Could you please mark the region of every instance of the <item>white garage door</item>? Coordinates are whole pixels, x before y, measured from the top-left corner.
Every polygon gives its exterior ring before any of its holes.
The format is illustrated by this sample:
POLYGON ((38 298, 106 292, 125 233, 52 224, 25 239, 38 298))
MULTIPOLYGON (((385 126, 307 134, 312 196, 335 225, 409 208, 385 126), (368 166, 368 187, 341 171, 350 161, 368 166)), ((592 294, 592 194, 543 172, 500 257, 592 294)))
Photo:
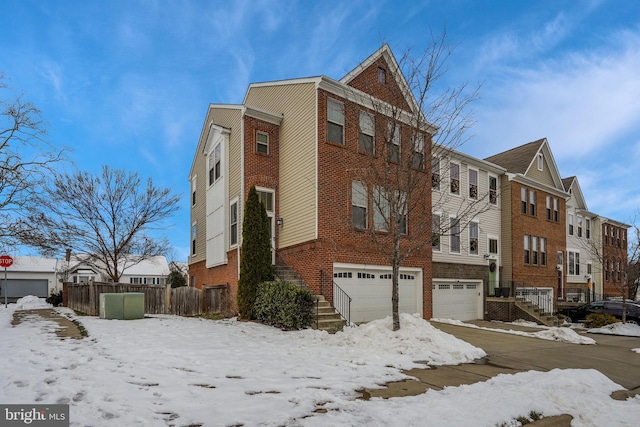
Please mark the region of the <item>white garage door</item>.
MULTIPOLYGON (((365 322, 383 318, 392 314, 391 301, 392 282, 390 268, 366 266, 347 267, 343 266, 334 266, 334 282, 352 298, 351 307, 351 321, 355 323, 365 322)), ((401 269, 399 280, 399 313, 422 313, 422 273, 420 269, 401 269)))
POLYGON ((472 281, 458 282, 438 281, 434 280, 433 285, 433 318, 453 319, 462 321, 473 320, 482 318, 482 283, 472 281))

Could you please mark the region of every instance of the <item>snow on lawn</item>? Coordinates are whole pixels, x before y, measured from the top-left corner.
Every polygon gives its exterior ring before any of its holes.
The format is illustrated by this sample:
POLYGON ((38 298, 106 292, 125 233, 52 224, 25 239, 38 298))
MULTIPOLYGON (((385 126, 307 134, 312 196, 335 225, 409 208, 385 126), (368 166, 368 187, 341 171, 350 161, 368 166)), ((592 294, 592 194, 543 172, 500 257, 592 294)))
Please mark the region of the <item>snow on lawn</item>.
POLYGON ((400 370, 417 366, 462 363, 484 355, 483 351, 440 331, 424 320, 408 315, 401 316, 402 330, 392 333, 390 318, 374 322, 333 335, 313 330, 287 332, 255 323, 155 315, 141 320, 124 321, 75 316, 68 309, 57 309, 68 316, 77 318, 88 330, 89 338, 61 340, 52 332, 56 325, 48 320, 30 320, 13 327, 10 323, 17 305, 11 304, 8 309, 0 308, 0 358, 6 368, 0 378, 0 403, 69 403, 72 426, 153 426, 201 424, 205 426, 254 425, 275 426, 350 426, 354 425, 493 426, 536 411, 548 416, 568 413, 576 417, 572 425, 634 425, 640 417, 640 397, 623 402, 610 399, 609 394, 620 387, 595 370, 558 370, 547 373, 531 372, 514 375, 500 375, 486 382, 434 391, 413 397, 359 401, 355 390, 405 378, 400 370))
POLYGON ((640 326, 635 324, 625 323, 618 323, 610 324, 600 328, 595 328, 587 330, 587 332, 592 333, 604 334, 617 335, 629 336, 640 337, 640 326))
MULTIPOLYGON (((509 330, 504 329, 483 327, 463 322, 458 320, 444 319, 432 319, 432 321, 479 329, 530 337, 557 341, 561 342, 588 345, 596 344, 596 341, 591 338, 585 337, 580 335, 570 328, 564 327, 546 327, 535 324, 535 327, 543 329, 543 330, 535 332, 527 332, 509 329, 509 330)), ((524 322, 517 322, 516 324, 522 326, 524 322)), ((524 326, 531 326, 528 324, 524 324, 524 326)))

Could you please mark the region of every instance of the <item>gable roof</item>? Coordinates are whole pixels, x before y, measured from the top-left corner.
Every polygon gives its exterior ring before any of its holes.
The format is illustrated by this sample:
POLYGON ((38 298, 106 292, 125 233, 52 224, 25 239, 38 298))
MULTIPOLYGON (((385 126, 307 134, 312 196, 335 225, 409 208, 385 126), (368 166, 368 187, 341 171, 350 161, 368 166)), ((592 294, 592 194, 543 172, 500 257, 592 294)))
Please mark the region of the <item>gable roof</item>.
POLYGON ((56 272, 58 269, 58 260, 55 258, 45 258, 34 256, 13 256, 13 264, 10 268, 10 271, 17 272, 56 272))
POLYGON ((567 192, 560 176, 559 171, 548 142, 546 138, 542 138, 484 159, 489 162, 497 164, 505 168, 509 174, 520 176, 524 178, 536 165, 538 154, 542 154, 548 166, 554 189, 563 193, 567 192))
POLYGON ((537 154, 546 140, 546 137, 538 140, 519 146, 487 158, 484 160, 500 165, 512 173, 519 174, 525 174, 535 159, 537 154))

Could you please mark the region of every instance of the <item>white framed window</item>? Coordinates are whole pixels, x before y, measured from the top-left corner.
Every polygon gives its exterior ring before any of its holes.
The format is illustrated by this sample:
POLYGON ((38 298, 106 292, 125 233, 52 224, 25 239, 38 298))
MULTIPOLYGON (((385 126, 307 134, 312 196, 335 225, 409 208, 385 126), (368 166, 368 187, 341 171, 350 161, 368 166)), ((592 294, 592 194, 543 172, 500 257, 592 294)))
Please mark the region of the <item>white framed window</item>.
POLYGON ((531 240, 532 260, 532 264, 534 265, 538 265, 539 258, 538 247, 538 237, 536 236, 532 236, 531 240))
POLYGON ((425 138, 424 134, 420 133, 416 133, 414 136, 414 141, 413 148, 414 146, 413 161, 413 167, 420 170, 424 169, 424 158, 425 156, 424 152, 425 144, 425 138))
POLYGON ((539 153, 537 157, 537 167, 539 171, 543 171, 544 169, 544 161, 543 154, 541 153, 539 153))
POLYGON ((586 267, 586 274, 590 275, 593 274, 593 266, 592 262, 587 262, 586 267))
POLYGON ((460 223, 458 219, 454 217, 450 217, 450 253, 460 253, 460 223))
POLYGON ((354 227, 361 229, 368 229, 368 198, 366 185, 358 181, 352 181, 352 223, 354 227))
POLYGON ((197 175, 194 175, 191 180, 191 200, 192 206, 195 206, 197 201, 197 196, 196 192, 197 184, 197 175))
POLYGON ((499 251, 499 240, 497 236, 488 236, 488 250, 489 254, 494 255, 498 255, 499 251))
POLYGON ((274 205, 274 191, 266 189, 261 189, 255 188, 259 199, 264 205, 267 213, 274 213, 275 210, 274 205))
POLYGON ((432 248, 434 251, 441 252, 441 214, 437 213, 432 213, 432 248))
POLYGON ((553 205, 554 215, 553 220, 554 222, 558 222, 559 220, 559 201, 557 198, 553 198, 553 205))
POLYGON ((521 189, 521 213, 526 214, 527 214, 528 210, 527 197, 527 189, 523 187, 521 189))
POLYGON ((196 248, 197 228, 197 224, 195 221, 193 224, 192 222, 191 233, 191 256, 196 255, 196 248))
POLYGON ((497 176, 491 175, 489 175, 489 202, 494 205, 497 205, 498 187, 498 180, 497 176))
POLYGON ((524 235, 524 242, 523 240, 524 246, 524 263, 526 264, 530 264, 531 260, 530 241, 531 236, 529 235, 524 235))
POLYGON ((263 132, 257 131, 256 134, 256 152, 263 154, 269 154, 269 136, 268 134, 263 132))
POLYGON ((547 265, 547 239, 544 237, 540 237, 540 265, 545 266, 547 265))
POLYGON ((212 157, 209 157, 209 185, 213 184, 220 178, 222 173, 221 166, 221 144, 217 144, 214 148, 212 157))
POLYGON ((373 201, 374 205, 373 210, 374 230, 386 232, 389 231, 389 225, 390 209, 388 195, 388 191, 379 187, 375 187, 373 191, 373 201))
POLYGON ((474 255, 478 255, 479 251, 479 226, 478 222, 469 222, 469 253, 474 255))
POLYGON ((439 190, 440 188, 441 175, 440 166, 440 161, 438 157, 432 155, 431 160, 431 167, 432 189, 435 190, 439 190))
POLYGON ((573 236, 574 234, 574 217, 572 213, 569 213, 568 216, 568 231, 570 236, 573 236))
POLYGON ((587 218, 585 220, 585 238, 587 239, 591 239, 591 219, 587 218))
POLYGON ((583 233, 583 217, 579 215, 577 217, 577 237, 582 237, 583 233))
POLYGON ((532 216, 536 216, 537 212, 536 207, 536 191, 534 190, 529 190, 529 214, 532 216))
POLYGON ((389 140, 388 144, 389 156, 389 160, 394 162, 399 163, 400 159, 400 148, 401 128, 400 123, 390 122, 388 124, 388 130, 389 140))
POLYGON ((568 275, 580 275, 580 253, 577 251, 571 250, 566 251, 568 255, 567 259, 568 267, 568 275))
POLYGON ((552 200, 551 196, 546 195, 546 217, 548 221, 552 220, 552 200))
POLYGON ((359 152, 371 155, 374 154, 375 149, 374 144, 375 132, 374 117, 370 114, 360 110, 359 125, 360 130, 359 137, 359 152))
POLYGON ((328 97, 327 104, 327 137, 329 142, 344 145, 344 104, 328 97))
POLYGON ((399 233, 403 235, 408 235, 407 207, 408 201, 406 192, 400 191, 396 193, 396 209, 398 213, 398 223, 399 233))
POLYGON ((460 195, 460 166, 458 163, 450 162, 450 194, 460 195))
POLYGON ((229 219, 230 229, 230 246, 232 247, 238 245, 238 203, 237 198, 231 202, 230 209, 230 215, 229 219))
POLYGON ((469 168, 468 171, 468 176, 469 194, 469 198, 473 199, 477 199, 478 197, 478 170, 473 169, 469 168))

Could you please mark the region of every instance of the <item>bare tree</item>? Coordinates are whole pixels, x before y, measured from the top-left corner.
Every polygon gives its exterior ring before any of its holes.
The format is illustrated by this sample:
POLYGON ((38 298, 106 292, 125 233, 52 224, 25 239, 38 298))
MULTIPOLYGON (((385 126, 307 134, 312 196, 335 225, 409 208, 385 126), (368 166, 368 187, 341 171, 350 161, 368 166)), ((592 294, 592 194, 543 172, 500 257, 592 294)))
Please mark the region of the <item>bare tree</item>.
MULTIPOLYGON (((38 109, 31 103, 18 96, 14 98, 10 95, 6 97, 0 95, 0 220, 4 226, 0 228, 0 248, 5 248, 17 244, 19 239, 17 221, 33 204, 35 200, 34 196, 41 193, 43 184, 52 171, 53 166, 63 161, 64 149, 56 149, 43 139, 46 134, 45 128, 38 109)), ((10 90, 3 81, 5 76, 0 72, 0 89, 3 93, 10 90)))
POLYGON ((86 172, 60 173, 54 175, 43 197, 38 198, 39 205, 32 210, 27 220, 21 222, 24 243, 38 248, 46 253, 59 253, 69 249, 82 254, 83 261, 105 269, 111 280, 117 282, 126 269, 144 260, 167 253, 170 248, 167 239, 151 237, 148 232, 159 228, 166 219, 170 218, 178 207, 179 197, 171 194, 170 189, 155 187, 150 178, 144 186, 137 174, 103 166, 101 176, 93 176, 86 172))
MULTIPOLYGON (((445 195, 440 200, 432 201, 432 186, 441 179, 432 169, 432 157, 445 163, 455 149, 465 142, 466 132, 474 123, 468 108, 472 102, 478 98, 479 88, 469 90, 466 84, 454 89, 438 90, 436 83, 444 76, 453 48, 449 45, 444 31, 440 37, 433 36, 430 45, 417 57, 407 50, 397 62, 392 60, 390 66, 398 66, 389 73, 405 79, 397 85, 379 85, 388 76, 371 74, 351 84, 357 89, 352 96, 369 109, 353 108, 345 114, 358 114, 353 119, 360 123, 359 136, 359 152, 368 155, 368 160, 350 171, 354 179, 352 192, 364 200, 370 193, 373 206, 373 225, 358 228, 366 230, 375 248, 392 266, 392 306, 393 330, 400 329, 398 284, 400 267, 410 257, 431 249, 434 238, 450 234, 453 226, 458 234, 473 217, 489 206, 488 196, 476 195, 476 201, 460 203, 458 207, 458 224, 438 224, 436 231, 431 220, 433 203, 444 204, 448 202, 445 195)), ((358 212, 354 211, 352 222, 359 223, 358 212)))

